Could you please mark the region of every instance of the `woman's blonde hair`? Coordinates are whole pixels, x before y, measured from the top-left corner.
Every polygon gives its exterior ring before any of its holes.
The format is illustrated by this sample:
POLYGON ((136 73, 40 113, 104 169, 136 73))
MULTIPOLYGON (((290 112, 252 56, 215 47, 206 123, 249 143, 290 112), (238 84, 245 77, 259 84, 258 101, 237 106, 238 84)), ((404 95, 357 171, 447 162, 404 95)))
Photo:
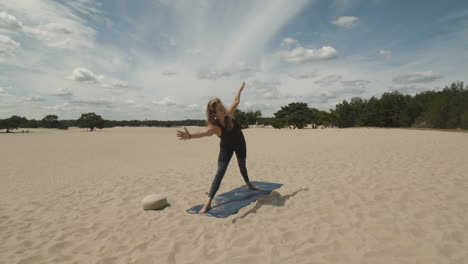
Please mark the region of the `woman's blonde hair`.
MULTIPOLYGON (((216 117, 216 108, 218 104, 222 104, 221 100, 218 98, 214 98, 209 101, 206 108, 206 119, 208 126, 213 126, 213 125, 217 126, 221 128, 222 126, 219 121, 216 117)), ((226 127, 229 132, 232 129, 233 125, 232 118, 230 114, 226 113, 225 122, 226 127)))

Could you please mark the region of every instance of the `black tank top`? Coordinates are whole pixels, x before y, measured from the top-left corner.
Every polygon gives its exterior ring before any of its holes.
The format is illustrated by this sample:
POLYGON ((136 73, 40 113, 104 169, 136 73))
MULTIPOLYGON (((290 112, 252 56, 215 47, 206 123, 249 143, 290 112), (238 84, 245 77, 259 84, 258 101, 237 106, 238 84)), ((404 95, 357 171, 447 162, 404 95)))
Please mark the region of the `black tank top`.
POLYGON ((233 127, 229 132, 225 127, 221 126, 222 132, 221 137, 220 135, 221 140, 220 144, 226 146, 226 145, 230 146, 235 145, 241 143, 243 138, 244 138, 241 128, 237 121, 234 119, 232 119, 233 125, 233 127))

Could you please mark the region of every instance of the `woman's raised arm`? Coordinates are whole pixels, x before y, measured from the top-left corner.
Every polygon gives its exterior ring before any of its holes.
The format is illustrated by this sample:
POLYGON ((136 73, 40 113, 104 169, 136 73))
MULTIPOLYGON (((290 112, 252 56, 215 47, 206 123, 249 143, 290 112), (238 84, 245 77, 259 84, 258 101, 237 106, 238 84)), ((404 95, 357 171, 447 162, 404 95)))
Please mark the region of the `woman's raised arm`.
POLYGON ((227 110, 227 111, 229 114, 234 115, 234 111, 235 111, 240 102, 240 100, 241 92, 242 92, 245 85, 245 82, 243 82, 236 95, 234 99, 232 104, 231 104, 227 110))

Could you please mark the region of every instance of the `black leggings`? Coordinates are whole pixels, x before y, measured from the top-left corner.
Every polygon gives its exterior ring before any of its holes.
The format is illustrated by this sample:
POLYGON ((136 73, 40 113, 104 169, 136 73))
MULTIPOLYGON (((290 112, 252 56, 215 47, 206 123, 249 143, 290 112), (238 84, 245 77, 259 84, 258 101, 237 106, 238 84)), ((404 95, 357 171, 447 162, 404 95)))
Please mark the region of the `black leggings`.
POLYGON ((209 195, 210 199, 214 197, 219 188, 233 154, 235 151, 240 171, 246 183, 250 182, 249 181, 248 175, 246 167, 246 144, 244 138, 241 143, 233 146, 226 146, 220 145, 220 151, 218 159, 218 166, 217 170, 216 175, 212 183, 209 195))

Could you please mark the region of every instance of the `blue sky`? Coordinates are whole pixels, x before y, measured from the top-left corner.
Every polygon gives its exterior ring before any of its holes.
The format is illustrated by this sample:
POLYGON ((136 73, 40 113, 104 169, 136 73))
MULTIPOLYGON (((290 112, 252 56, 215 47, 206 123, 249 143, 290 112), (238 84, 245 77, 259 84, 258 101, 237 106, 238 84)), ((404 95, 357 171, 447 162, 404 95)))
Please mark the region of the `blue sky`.
POLYGON ((243 80, 247 82, 239 108, 243 110, 261 110, 264 116, 271 116, 283 106, 291 102, 305 102, 312 107, 327 111, 340 101, 357 96, 365 98, 396 90, 406 94, 413 94, 426 90, 438 90, 454 81, 464 81, 468 73, 468 1, 319 0, 203 1, 154 0, 128 1, 119 0, 95 1, 88 0, 60 1, 32 0, 4 1, 0 2, 0 119, 16 114, 29 118, 41 119, 48 114, 56 114, 61 119, 76 119, 84 112, 96 112, 108 120, 147 119, 170 120, 191 118, 204 119, 204 106, 210 98, 220 97, 228 106, 243 80))

